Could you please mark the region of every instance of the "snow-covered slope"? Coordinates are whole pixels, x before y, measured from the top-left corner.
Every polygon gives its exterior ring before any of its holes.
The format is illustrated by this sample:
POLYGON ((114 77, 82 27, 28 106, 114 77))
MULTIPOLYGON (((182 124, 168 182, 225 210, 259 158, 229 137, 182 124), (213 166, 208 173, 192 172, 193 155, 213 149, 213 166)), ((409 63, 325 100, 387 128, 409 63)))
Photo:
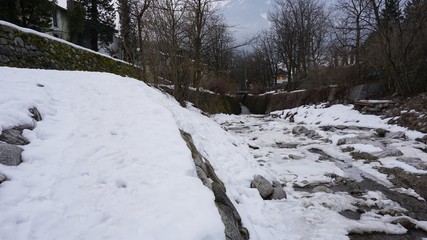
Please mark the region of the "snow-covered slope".
POLYGON ((0 184, 0 240, 30 239, 223 239, 224 228, 214 202, 214 196, 201 182, 196 175, 190 151, 181 137, 177 123, 170 108, 181 109, 178 105, 168 97, 139 81, 110 74, 82 72, 67 72, 0 68, 0 130, 23 124, 35 124, 33 131, 25 130, 24 135, 31 143, 23 147, 23 163, 16 167, 0 166, 0 171, 11 180, 0 184), (30 119, 27 109, 36 106, 44 119, 36 124, 30 119))

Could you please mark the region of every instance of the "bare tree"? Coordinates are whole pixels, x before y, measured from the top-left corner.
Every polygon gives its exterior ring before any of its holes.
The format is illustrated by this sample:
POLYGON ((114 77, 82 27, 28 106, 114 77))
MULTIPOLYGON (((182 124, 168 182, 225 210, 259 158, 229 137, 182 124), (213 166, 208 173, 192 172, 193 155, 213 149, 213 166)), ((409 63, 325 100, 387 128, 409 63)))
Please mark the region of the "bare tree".
POLYGON ((294 78, 305 78, 308 74, 311 67, 320 63, 323 57, 322 53, 327 50, 325 43, 327 34, 326 27, 328 22, 327 14, 324 6, 318 0, 276 0, 276 11, 269 14, 272 25, 272 30, 277 37, 277 46, 282 60, 288 71, 288 91, 293 88, 293 82, 294 78))
POLYGON ((360 54, 362 45, 372 31, 372 22, 373 18, 372 13, 372 8, 370 0, 339 0, 335 5, 335 8, 338 13, 338 17, 334 21, 334 26, 335 40, 333 46, 335 51, 339 53, 341 59, 340 60, 341 64, 355 64, 357 68, 358 79, 362 79, 360 54))
POLYGON ((184 15, 187 7, 186 1, 182 0, 158 0, 153 4, 154 9, 153 18, 155 21, 152 26, 155 32, 156 50, 157 54, 160 54, 163 61, 164 68, 162 72, 162 77, 171 81, 174 85, 174 95, 179 102, 183 105, 187 99, 190 75, 189 74, 190 62, 184 50, 184 45, 186 37, 186 32, 184 15))
POLYGON ((264 58, 267 63, 269 73, 270 77, 271 75, 276 89, 277 91, 277 77, 279 70, 279 66, 280 62, 278 48, 276 44, 277 44, 276 36, 270 31, 264 31, 262 32, 261 32, 258 38, 255 46, 255 50, 264 58))
POLYGON ((199 90, 201 82, 204 72, 202 60, 202 56, 207 49, 206 46, 206 39, 208 35, 212 28, 208 28, 208 23, 216 20, 216 12, 213 7, 214 3, 221 0, 187 0, 186 19, 188 26, 187 28, 189 48, 191 55, 193 63, 193 85, 196 89, 196 104, 198 104, 198 100, 199 90))
POLYGON ((220 16, 217 16, 208 21, 207 26, 210 30, 207 34, 203 44, 204 45, 203 50, 202 60, 203 64, 207 66, 207 70, 213 73, 214 77, 218 79, 229 72, 233 54, 233 51, 235 47, 234 43, 234 39, 231 34, 228 27, 225 22, 220 16))
POLYGON ((427 64, 425 63, 426 53, 425 41, 427 25, 427 5, 426 1, 413 1, 416 5, 412 17, 407 16, 404 18, 400 9, 408 1, 378 0, 370 0, 372 6, 374 11, 375 21, 375 31, 368 41, 366 58, 375 69, 381 70, 381 75, 388 84, 390 90, 405 95, 409 95, 421 91, 426 90, 426 75, 420 73, 427 64))

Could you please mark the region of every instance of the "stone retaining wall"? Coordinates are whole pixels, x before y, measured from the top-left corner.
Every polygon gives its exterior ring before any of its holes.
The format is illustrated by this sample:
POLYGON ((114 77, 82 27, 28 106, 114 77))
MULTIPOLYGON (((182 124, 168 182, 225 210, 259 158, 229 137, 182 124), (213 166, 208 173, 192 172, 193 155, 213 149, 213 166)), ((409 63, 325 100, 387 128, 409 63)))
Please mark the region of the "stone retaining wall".
POLYGON ((53 38, 52 36, 36 32, 32 30, 19 27, 0 20, 0 66, 4 66, 26 68, 37 68, 46 69, 108 72, 123 76, 127 76, 139 79, 139 68, 121 61, 90 51, 69 43, 63 42, 63 40, 53 38))
POLYGON ((301 90, 290 92, 277 93, 258 95, 249 95, 244 97, 242 101, 243 104, 248 107, 251 113, 259 114, 263 114, 278 110, 295 108, 303 105, 318 104, 323 102, 340 101, 346 100, 353 101, 364 99, 375 98, 376 96, 380 96, 384 94, 384 86, 380 83, 370 83, 366 84, 345 87, 341 86, 330 86, 306 90, 301 90))
POLYGON ((348 88, 335 86, 330 86, 316 89, 279 93, 259 95, 249 95, 244 98, 243 104, 247 106, 252 113, 258 114, 262 114, 267 113, 278 110, 294 108, 300 106, 310 104, 317 104, 323 102, 328 102, 340 99, 345 99, 348 94, 348 88))

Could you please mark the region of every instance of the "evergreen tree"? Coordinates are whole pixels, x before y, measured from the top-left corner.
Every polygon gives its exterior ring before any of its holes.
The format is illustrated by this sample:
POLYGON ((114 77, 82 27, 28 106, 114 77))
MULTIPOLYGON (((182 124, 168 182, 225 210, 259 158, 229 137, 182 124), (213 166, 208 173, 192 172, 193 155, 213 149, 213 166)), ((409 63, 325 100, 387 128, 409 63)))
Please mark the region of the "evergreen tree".
POLYGON ((82 0, 82 4, 85 9, 86 13, 85 26, 84 30, 85 36, 89 37, 90 48, 95 51, 99 51, 99 42, 102 46, 106 46, 112 42, 114 37, 115 29, 115 15, 114 0, 82 0))
POLYGON ((68 10, 67 16, 70 23, 69 27, 70 35, 70 41, 76 44, 80 45, 84 45, 85 16, 86 16, 85 8, 80 3, 74 2, 73 3, 68 10))
POLYGON ((49 30, 51 26, 52 16, 55 10, 55 6, 56 0, 0 0, 0 19, 11 22, 24 27, 31 28, 35 30, 45 32, 49 30))
POLYGON ((0 0, 0 20, 6 21, 12 23, 20 25, 18 13, 18 9, 17 2, 16 0, 0 0))
POLYGON ((401 21, 402 17, 402 13, 400 9, 400 0, 386 0, 385 3, 384 8, 381 13, 383 20, 386 24, 391 24, 396 23, 401 21))

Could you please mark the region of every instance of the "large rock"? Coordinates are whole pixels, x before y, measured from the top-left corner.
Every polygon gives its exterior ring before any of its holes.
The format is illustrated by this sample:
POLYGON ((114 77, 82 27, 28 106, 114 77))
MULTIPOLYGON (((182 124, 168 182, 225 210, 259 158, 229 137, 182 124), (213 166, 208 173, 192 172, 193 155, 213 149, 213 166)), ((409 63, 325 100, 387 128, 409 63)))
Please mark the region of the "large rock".
POLYGON ((0 184, 8 180, 7 179, 7 178, 4 174, 0 173, 0 184))
POLYGON ((37 108, 35 107, 33 107, 29 109, 29 111, 32 115, 32 118, 37 121, 41 121, 42 119, 41 115, 37 108))
POLYGON ((416 141, 423 142, 421 143, 427 144, 427 135, 426 135, 421 138, 416 138, 416 141))
POLYGON ((404 132, 400 131, 396 132, 391 132, 386 134, 386 137, 394 139, 406 139, 406 134, 404 132))
POLYGON ((21 154, 23 151, 22 149, 14 145, 9 144, 0 142, 0 164, 6 165, 9 166, 16 166, 22 163, 22 159, 21 154))
POLYGON ((378 156, 380 158, 391 157, 395 157, 402 156, 403 154, 399 149, 390 147, 388 148, 387 148, 381 152, 378 156))
POLYGON ((321 192, 330 193, 334 193, 332 192, 334 191, 329 188, 325 186, 317 186, 312 189, 312 193, 321 192))
POLYGON ((351 152, 350 154, 353 158, 354 159, 361 159, 369 161, 374 161, 378 160, 378 157, 366 152, 351 152))
POLYGON ((295 135, 298 135, 305 134, 309 131, 308 130, 306 127, 302 126, 296 126, 292 129, 292 133, 295 135))
POLYGON ((14 128, 3 130, 0 136, 0 140, 10 144, 19 145, 25 145, 29 143, 29 142, 26 138, 22 136, 22 129, 17 127, 14 128))
POLYGON ((295 142, 287 142, 289 143, 281 142, 276 142, 276 146, 279 148, 287 148, 285 149, 297 148, 299 144, 295 142))
POLYGON ((287 197, 287 195, 279 181, 273 181, 273 185, 274 189, 272 195, 269 197, 273 200, 277 200, 286 199, 287 197))
POLYGON ((260 175, 256 175, 254 179, 251 183, 251 187, 257 189, 263 199, 269 199, 270 195, 274 192, 274 188, 272 184, 266 179, 260 175))
POLYGON ((382 128, 378 128, 374 130, 376 131, 376 132, 379 137, 385 137, 385 136, 387 132, 388 131, 382 128))
POLYGON ((240 216, 236 209, 226 194, 224 190, 220 184, 214 182, 212 185, 212 190, 215 196, 215 202, 218 208, 220 215, 225 227, 225 234, 227 240, 244 240, 249 239, 249 234, 248 230, 244 227, 242 225, 240 216))
POLYGON ((308 130, 306 127, 302 126, 296 126, 292 129, 292 133, 295 135, 304 135, 309 138, 314 139, 319 139, 322 137, 314 130, 308 130))

